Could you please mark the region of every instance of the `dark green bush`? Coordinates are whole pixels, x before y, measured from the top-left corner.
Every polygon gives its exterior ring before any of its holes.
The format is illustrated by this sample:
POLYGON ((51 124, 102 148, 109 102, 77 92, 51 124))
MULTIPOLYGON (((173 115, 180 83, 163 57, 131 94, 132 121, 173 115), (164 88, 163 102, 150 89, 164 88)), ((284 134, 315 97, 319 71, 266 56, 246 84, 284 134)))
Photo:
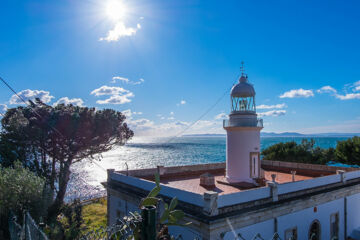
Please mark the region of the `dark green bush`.
POLYGON ((46 215, 45 209, 46 203, 49 198, 44 195, 46 195, 45 180, 29 170, 23 167, 20 162, 15 162, 14 167, 4 168, 0 166, 0 229, 6 233, 7 231, 9 213, 11 211, 17 216, 20 221, 22 220, 23 210, 28 210, 35 220, 39 220, 39 218, 46 215))
POLYGON ((312 138, 310 141, 305 138, 300 145, 293 141, 289 142, 275 144, 263 150, 262 153, 263 159, 272 160, 284 161, 291 162, 310 163, 315 164, 326 164, 330 162, 337 162, 352 165, 360 165, 360 137, 355 137, 342 141, 338 141, 336 148, 323 149, 315 146, 315 142, 312 138))

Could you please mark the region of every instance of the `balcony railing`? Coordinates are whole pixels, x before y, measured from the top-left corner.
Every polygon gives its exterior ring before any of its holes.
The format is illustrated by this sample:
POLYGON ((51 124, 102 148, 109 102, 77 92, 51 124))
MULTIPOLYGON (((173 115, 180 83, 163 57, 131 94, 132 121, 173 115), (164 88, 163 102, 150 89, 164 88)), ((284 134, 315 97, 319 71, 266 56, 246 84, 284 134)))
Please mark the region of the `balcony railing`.
POLYGON ((230 120, 226 119, 224 120, 223 121, 223 127, 259 127, 263 128, 263 119, 255 119, 257 120, 251 119, 232 119, 230 120))

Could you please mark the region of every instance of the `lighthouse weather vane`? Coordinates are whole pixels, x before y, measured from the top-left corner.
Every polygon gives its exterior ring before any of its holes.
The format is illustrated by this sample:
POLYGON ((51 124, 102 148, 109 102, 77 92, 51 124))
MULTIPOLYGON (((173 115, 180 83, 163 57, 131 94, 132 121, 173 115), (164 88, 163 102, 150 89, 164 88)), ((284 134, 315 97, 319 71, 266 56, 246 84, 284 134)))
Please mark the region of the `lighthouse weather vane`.
POLYGON ((242 60, 240 69, 241 73, 241 76, 244 76, 244 70, 245 72, 244 65, 244 60, 243 62, 242 60))

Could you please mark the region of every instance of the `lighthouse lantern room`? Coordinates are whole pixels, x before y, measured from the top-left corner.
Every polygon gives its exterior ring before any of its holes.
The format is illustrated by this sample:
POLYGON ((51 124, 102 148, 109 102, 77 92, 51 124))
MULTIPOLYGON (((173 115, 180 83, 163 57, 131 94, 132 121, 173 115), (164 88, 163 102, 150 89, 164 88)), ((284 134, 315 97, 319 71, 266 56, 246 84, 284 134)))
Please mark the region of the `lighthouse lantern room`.
POLYGON ((227 131, 226 148, 226 180, 230 183, 249 183, 256 184, 256 179, 260 178, 261 171, 260 154, 260 132, 263 127, 262 119, 257 119, 255 100, 255 91, 253 85, 248 82, 248 76, 244 72, 243 65, 241 68, 242 73, 238 83, 234 85, 231 91, 231 112, 228 120, 224 120, 223 127, 227 131))

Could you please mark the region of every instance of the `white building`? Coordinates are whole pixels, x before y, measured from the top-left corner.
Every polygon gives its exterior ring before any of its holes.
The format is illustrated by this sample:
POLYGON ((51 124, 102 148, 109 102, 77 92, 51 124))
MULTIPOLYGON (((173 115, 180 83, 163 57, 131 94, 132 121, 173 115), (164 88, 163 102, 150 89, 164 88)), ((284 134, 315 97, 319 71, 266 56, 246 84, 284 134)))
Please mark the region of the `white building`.
POLYGON ((234 86, 231 92, 231 99, 232 109, 228 120, 223 122, 227 133, 227 149, 226 163, 207 164, 187 166, 167 167, 160 166, 156 168, 125 171, 108 170, 108 179, 105 184, 108 194, 108 225, 114 224, 116 219, 136 210, 142 198, 155 186, 154 179, 154 174, 159 172, 161 180, 161 196, 166 202, 175 196, 180 200, 178 208, 183 210, 186 215, 186 221, 192 221, 191 225, 185 228, 176 227, 170 229, 173 235, 182 235, 183 239, 253 239, 258 233, 264 239, 271 239, 277 233, 281 239, 319 239, 323 240, 338 239, 360 239, 360 232, 356 229, 360 228, 360 173, 357 169, 264 160, 260 160, 260 131, 262 127, 262 120, 257 119, 255 101, 255 91, 252 85, 248 83, 247 76, 242 75, 238 84, 234 86))

